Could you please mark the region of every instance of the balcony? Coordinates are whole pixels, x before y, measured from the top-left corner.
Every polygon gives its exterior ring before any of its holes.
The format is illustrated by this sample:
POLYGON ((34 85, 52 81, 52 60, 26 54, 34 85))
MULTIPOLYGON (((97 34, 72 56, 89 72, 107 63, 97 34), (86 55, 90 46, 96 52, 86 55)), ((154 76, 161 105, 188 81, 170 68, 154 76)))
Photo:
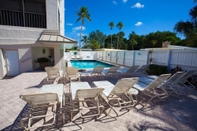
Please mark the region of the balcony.
POLYGON ((4 10, 0 9, 0 25, 4 25, 17 26, 25 27, 42 28, 46 28, 46 14, 36 13, 25 12, 23 13, 22 11, 18 11, 4 10))

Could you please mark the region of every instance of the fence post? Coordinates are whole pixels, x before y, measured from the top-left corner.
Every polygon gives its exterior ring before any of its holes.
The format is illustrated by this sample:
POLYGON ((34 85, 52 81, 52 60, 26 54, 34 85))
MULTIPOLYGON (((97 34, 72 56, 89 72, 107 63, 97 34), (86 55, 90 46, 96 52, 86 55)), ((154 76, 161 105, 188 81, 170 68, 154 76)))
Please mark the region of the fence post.
POLYGON ((132 66, 136 65, 135 64, 135 51, 133 51, 133 62, 132 66))
POLYGON ((125 63, 125 59, 126 51, 124 51, 123 56, 123 67, 125 63))
POLYGON ((166 63, 168 70, 169 71, 170 71, 170 67, 171 55, 171 50, 168 50, 167 52, 166 63))
POLYGON ((145 50, 146 54, 146 58, 145 63, 147 66, 149 63, 149 54, 147 50, 145 50))

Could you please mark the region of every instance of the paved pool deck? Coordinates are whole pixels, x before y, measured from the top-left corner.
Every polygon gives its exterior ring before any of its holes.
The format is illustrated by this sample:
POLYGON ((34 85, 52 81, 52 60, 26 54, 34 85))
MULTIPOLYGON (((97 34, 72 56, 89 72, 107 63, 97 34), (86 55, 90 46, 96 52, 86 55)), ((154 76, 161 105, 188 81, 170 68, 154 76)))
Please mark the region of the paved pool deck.
MULTIPOLYGON (((188 95, 176 97, 172 96, 169 97, 163 101, 159 102, 160 103, 151 102, 147 107, 143 108, 139 105, 129 111, 124 111, 120 112, 118 108, 115 109, 119 116, 115 118, 111 118, 100 116, 104 118, 97 121, 93 120, 89 120, 83 123, 81 120, 77 121, 76 119, 75 123, 69 122, 59 128, 62 130, 67 131, 77 130, 86 131, 112 131, 140 131, 144 130, 149 131, 197 131, 197 90, 192 90, 188 95)), ((28 72, 24 73, 12 78, 7 78, 0 80, 0 130, 7 131, 18 131, 23 130, 19 124, 20 116, 21 112, 26 108, 26 102, 25 102, 19 98, 19 95, 29 93, 35 93, 39 92, 41 85, 42 87, 43 80, 46 76, 46 72, 28 72)), ((117 79, 112 78, 108 78, 109 81, 115 84, 117 79)), ((83 78, 82 77, 81 81, 86 81, 87 79, 83 78)), ((91 85, 92 80, 88 79, 88 80, 91 85)), ((55 128, 52 130, 60 130, 55 128)), ((98 80, 95 77, 94 80, 98 80)), ((69 90, 65 90, 66 93, 69 90)))

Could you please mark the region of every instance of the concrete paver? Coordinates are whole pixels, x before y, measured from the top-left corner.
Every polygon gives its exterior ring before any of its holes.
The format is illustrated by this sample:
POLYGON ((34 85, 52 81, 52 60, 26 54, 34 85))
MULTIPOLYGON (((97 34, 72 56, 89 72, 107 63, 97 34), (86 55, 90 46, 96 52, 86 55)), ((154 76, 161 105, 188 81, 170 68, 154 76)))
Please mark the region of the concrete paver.
MULTIPOLYGON (((80 120, 75 122, 79 125, 69 122, 62 126, 61 129, 65 131, 75 130, 88 131, 86 130, 97 131, 106 131, 111 130, 116 131, 133 131, 144 130, 157 131, 164 130, 177 131, 184 130, 193 131, 197 130, 197 123, 196 125, 197 118, 197 114, 196 112, 197 108, 196 104, 197 100, 197 91, 195 90, 186 96, 175 97, 171 96, 165 100, 158 103, 151 102, 147 107, 143 108, 142 109, 140 105, 133 109, 128 112, 124 111, 120 112, 118 108, 114 108, 119 115, 119 116, 115 118, 105 117, 98 121, 92 120, 84 123, 80 120)), ((39 92, 43 80, 46 76, 46 72, 30 72, 26 73, 23 73, 17 76, 10 79, 6 79, 0 80, 0 130, 12 130, 13 127, 16 121, 20 120, 18 116, 23 109, 25 109, 26 102, 25 102, 19 98, 19 95, 29 93, 35 93, 39 92)), ((116 80, 110 78, 109 81, 116 84, 116 80)), ((66 87, 65 92, 70 91, 66 87)), ((88 80, 89 83, 91 84, 92 81, 88 80)), ((86 80, 82 78, 82 82, 86 80)), ((19 127, 18 130, 22 130, 19 127)))

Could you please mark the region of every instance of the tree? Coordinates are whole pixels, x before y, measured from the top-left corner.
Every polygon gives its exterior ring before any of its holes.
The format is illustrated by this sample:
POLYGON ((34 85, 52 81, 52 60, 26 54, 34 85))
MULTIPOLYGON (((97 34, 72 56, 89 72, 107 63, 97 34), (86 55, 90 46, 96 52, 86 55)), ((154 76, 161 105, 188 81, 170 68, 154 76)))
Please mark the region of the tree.
POLYGON ((94 31, 93 31, 89 33, 89 40, 91 41, 93 39, 97 40, 100 46, 100 47, 104 47, 106 36, 105 34, 98 30, 94 31))
POLYGON ((185 21, 187 22, 181 21, 177 22, 174 28, 175 31, 185 36, 186 37, 185 41, 187 44, 187 46, 190 46, 197 47, 196 40, 197 42, 197 6, 193 7, 190 11, 189 14, 191 18, 191 21, 185 21))
POLYGON ((132 31, 132 32, 129 36, 129 43, 130 43, 132 47, 132 51, 134 48, 134 46, 138 44, 136 40, 137 35, 136 35, 134 31, 132 31))
MULTIPOLYGON (((114 26, 114 22, 110 22, 109 24, 110 28, 111 32, 114 26)), ((112 49, 112 31, 111 33, 111 45, 110 45, 112 49)))
MULTIPOLYGON (((76 14, 78 16, 78 20, 77 18, 76 22, 81 21, 82 22, 80 34, 80 41, 81 39, 82 33, 82 29, 84 26, 84 22, 86 18, 88 21, 91 21, 90 15, 88 9, 87 8, 82 6, 82 8, 81 6, 76 14)), ((81 42, 80 43, 81 45, 81 42)))
POLYGON ((100 46, 97 40, 93 39, 92 39, 90 44, 90 48, 94 51, 96 49, 100 48, 100 46))
POLYGON ((84 35, 81 41, 83 42, 86 47, 88 43, 88 37, 85 35, 84 35))
MULTIPOLYGON (((117 26, 119 29, 120 31, 122 29, 124 25, 122 24, 124 23, 120 22, 117 24, 117 26)), ((119 33, 118 35, 117 48, 118 50, 119 46, 119 33)))

